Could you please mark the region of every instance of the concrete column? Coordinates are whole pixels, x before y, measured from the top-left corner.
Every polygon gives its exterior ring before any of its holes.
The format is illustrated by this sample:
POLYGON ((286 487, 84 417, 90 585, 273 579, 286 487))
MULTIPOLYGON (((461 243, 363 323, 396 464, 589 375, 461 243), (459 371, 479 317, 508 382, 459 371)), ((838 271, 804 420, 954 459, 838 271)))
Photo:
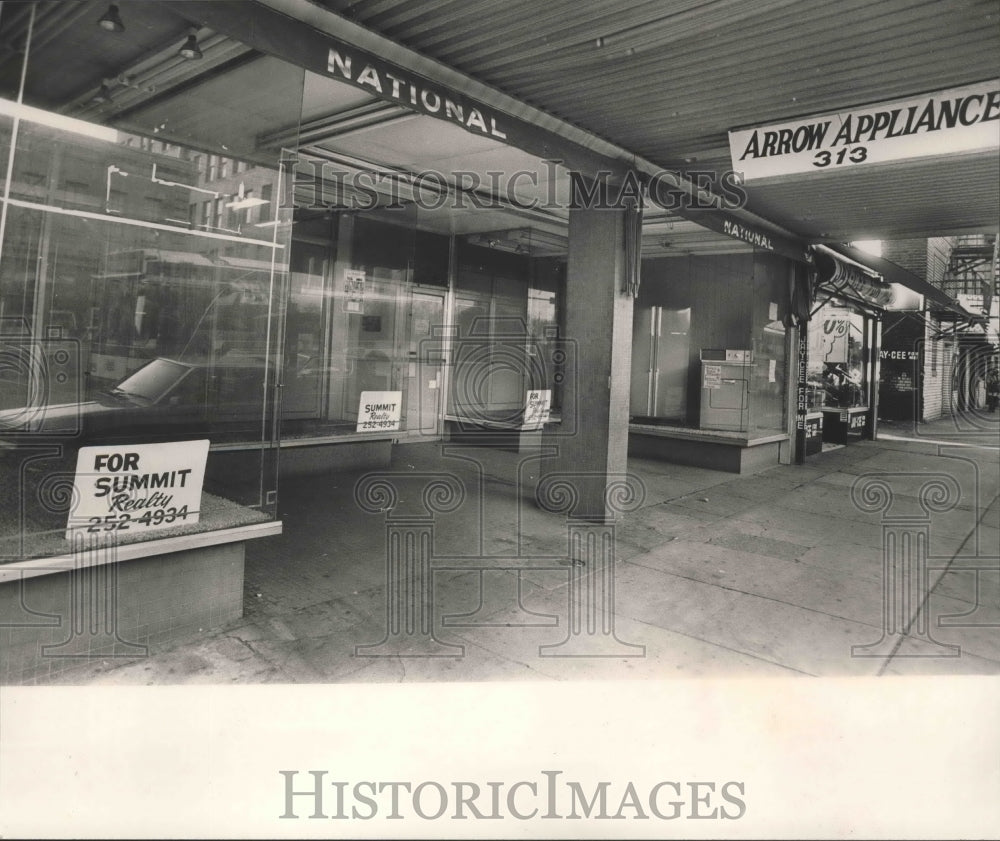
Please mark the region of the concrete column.
POLYGON ((568 348, 561 426, 552 442, 557 445, 558 454, 543 461, 542 476, 553 472, 583 474, 577 481, 577 504, 570 516, 595 522, 614 520, 605 498, 610 474, 623 474, 626 470, 629 404, 633 298, 622 291, 625 262, 624 229, 626 211, 604 207, 571 209, 569 217, 569 241, 566 295, 566 337, 568 348))

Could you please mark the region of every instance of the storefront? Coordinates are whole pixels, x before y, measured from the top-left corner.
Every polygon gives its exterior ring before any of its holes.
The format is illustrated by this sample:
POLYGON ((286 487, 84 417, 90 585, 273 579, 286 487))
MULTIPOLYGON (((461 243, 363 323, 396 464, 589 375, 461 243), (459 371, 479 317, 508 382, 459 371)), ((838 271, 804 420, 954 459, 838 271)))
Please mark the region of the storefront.
POLYGON ((934 420, 957 410, 958 400, 953 392, 958 367, 960 346, 955 334, 931 313, 887 312, 883 321, 883 341, 879 352, 881 367, 879 390, 879 419, 911 424, 934 420))
POLYGON ((586 477, 574 517, 606 518, 608 477, 625 471, 628 451, 745 473, 794 458, 797 396, 813 383, 824 435, 874 435, 876 311, 838 286, 817 321, 843 333, 811 353, 821 366, 800 379, 789 361, 802 325, 791 291, 808 261, 806 244, 730 209, 677 210, 702 189, 315 6, 272 2, 121 2, 111 18, 93 3, 8 3, 0 19, 4 42, 19 45, 0 59, 0 153, 5 162, 0 225, 0 446, 0 618, 16 631, 0 680, 28 680, 60 662, 38 651, 129 650, 241 615, 244 541, 281 532, 277 504, 280 475, 386 466, 397 441, 451 441, 557 450, 548 471, 586 477), (73 614, 83 586, 91 602, 125 607, 128 627, 85 633, 31 617, 73 614), (652 182, 673 200, 643 215, 608 187, 652 182), (685 257, 673 257, 678 232, 699 244, 685 257), (837 391, 822 383, 826 369, 844 371, 837 391))
POLYGON ((106 68, 86 90, 60 65, 65 30, 85 10, 70 4, 19 4, 2 18, 5 39, 25 45, 0 68, 0 152, 5 162, 0 230, 0 456, 0 624, 16 629, 6 648, 0 682, 26 682, 94 652, 128 656, 149 645, 241 615, 244 541, 281 532, 277 511, 278 475, 386 466, 395 441, 457 439, 487 444, 496 432, 537 435, 561 421, 567 367, 577 359, 565 337, 569 237, 568 166, 595 157, 569 140, 554 146, 566 163, 558 167, 511 144, 518 122, 466 96, 288 18, 244 32, 246 4, 120 3, 124 31, 84 20, 80 52, 106 68), (392 102, 391 87, 405 80, 416 101, 392 102), (73 617, 61 627, 34 614, 73 617), (496 183, 497 172, 516 176, 517 184, 496 183))
MULTIPOLYGON (((814 249, 815 269, 809 280, 809 320, 799 335, 798 460, 817 454, 827 447, 876 438, 881 409, 879 399, 884 365, 893 375, 900 401, 913 400, 913 377, 919 375, 914 349, 899 349, 899 343, 908 348, 908 334, 903 326, 911 322, 922 325, 922 298, 909 285, 888 281, 871 268, 819 245, 814 249), (883 326, 888 313, 892 316, 889 324, 898 332, 888 331, 889 351, 883 347, 888 335, 883 326)), ((902 276, 901 269, 893 278, 898 281, 902 276)))
POLYGON ((642 285, 635 305, 631 376, 630 451, 737 472, 751 471, 789 459, 788 400, 788 353, 789 273, 793 271, 792 261, 780 255, 754 249, 728 255, 647 260, 643 263, 642 285))
POLYGON ((822 441, 844 445, 851 440, 873 437, 876 399, 873 392, 874 351, 877 346, 878 317, 855 305, 847 298, 828 300, 816 311, 810 324, 808 378, 809 407, 811 416, 821 415, 822 441))
MULTIPOLYGON (((971 408, 963 403, 968 393, 968 371, 977 369, 963 362, 963 345, 983 344, 983 317, 965 309, 961 302, 952 299, 938 287, 892 262, 843 246, 839 255, 818 248, 819 282, 833 303, 840 297, 855 314, 855 327, 860 318, 873 318, 880 323, 878 345, 869 349, 873 364, 867 370, 874 379, 875 412, 868 416, 877 424, 879 419, 910 424, 932 420, 971 408)), ((816 353, 824 353, 818 346, 810 358, 813 383, 823 376, 816 368, 816 353)), ((819 407, 814 397, 810 405, 819 407)))

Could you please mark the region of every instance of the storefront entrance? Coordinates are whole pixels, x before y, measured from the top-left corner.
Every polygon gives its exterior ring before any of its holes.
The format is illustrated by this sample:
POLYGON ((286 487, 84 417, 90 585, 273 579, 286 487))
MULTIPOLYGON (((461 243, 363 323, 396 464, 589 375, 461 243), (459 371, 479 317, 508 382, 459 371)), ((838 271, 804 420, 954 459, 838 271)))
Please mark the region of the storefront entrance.
POLYGON ((872 318, 847 303, 830 301, 814 314, 810 324, 808 378, 811 412, 822 412, 822 441, 831 444, 846 444, 850 440, 871 437, 873 421, 872 367, 875 323, 872 318))

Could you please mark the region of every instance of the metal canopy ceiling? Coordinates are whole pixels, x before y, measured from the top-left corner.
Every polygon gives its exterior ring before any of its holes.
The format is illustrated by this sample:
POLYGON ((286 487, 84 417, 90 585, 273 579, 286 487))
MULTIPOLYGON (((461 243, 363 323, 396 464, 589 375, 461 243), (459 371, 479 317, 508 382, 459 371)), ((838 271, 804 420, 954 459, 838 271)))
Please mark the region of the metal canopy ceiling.
MULTIPOLYGON (((327 10, 667 169, 728 171, 728 131, 904 97, 1000 77, 1000 4, 993 0, 844 0, 835 4, 811 0, 468 0, 294 0, 295 9, 327 10)), ((267 59, 235 40, 201 29, 204 61, 188 63, 176 57, 176 48, 198 16, 199 3, 121 2, 129 23, 127 38, 103 39, 94 22, 107 6, 104 0, 37 3, 34 43, 26 97, 33 104, 111 124, 142 126, 145 115, 187 114, 200 124, 220 108, 198 110, 202 92, 247 74, 256 78, 246 95, 267 88, 267 59), (89 99, 102 80, 129 72, 130 86, 116 88, 113 106, 94 106, 89 99)), ((998 229, 1000 162, 993 151, 797 176, 747 185, 750 211, 807 240, 835 243, 857 239, 922 237, 998 229)), ((671 214, 648 214, 646 244, 682 250, 745 247, 735 240, 695 227, 671 214)), ((244 102, 227 110, 225 136, 264 134, 293 124, 299 102, 277 96, 273 104, 244 102)), ((6 0, 0 15, 0 96, 14 96, 30 3, 6 0)), ((363 106, 384 107, 360 96, 363 106)))
MULTIPOLYGON (((321 6, 670 169, 726 171, 730 168, 727 131, 916 95, 1000 77, 1000 5, 994 0, 841 0, 576 0, 313 0, 321 6)), ((996 152, 795 177, 764 186, 748 185, 749 209, 807 238, 834 242, 854 239, 927 237, 972 231, 996 231, 1000 214, 1000 172, 996 152)))
MULTIPOLYGON (((8 0, 0 5, 0 97, 17 99, 24 47, 32 30, 24 99, 27 104, 212 153, 272 164, 281 147, 297 147, 309 155, 333 162, 339 171, 352 171, 352 162, 403 174, 430 170, 446 174, 479 173, 486 186, 494 169, 509 174, 537 172, 537 182, 521 179, 515 191, 519 200, 549 197, 549 180, 559 199, 557 207, 528 210, 512 207, 502 186, 499 206, 462 214, 449 206, 421 213, 421 226, 445 232, 464 233, 531 228, 533 248, 544 236, 557 236, 564 252, 569 196, 568 173, 561 167, 553 179, 539 157, 377 99, 365 92, 274 58, 200 22, 207 4, 124 1, 118 3, 127 31, 110 36, 94 24, 108 6, 103 0, 69 0, 50 2, 8 0), (193 26, 205 58, 191 63, 177 56, 177 49, 193 26), (93 97, 102 83, 110 83, 112 100, 97 102, 93 97)), ((752 250, 749 244, 658 209, 649 210, 644 228, 643 251, 651 256, 723 253, 752 250)), ((309 8, 306 0, 298 0, 297 11, 309 8)), ((245 3, 249 15, 255 4, 245 3)))

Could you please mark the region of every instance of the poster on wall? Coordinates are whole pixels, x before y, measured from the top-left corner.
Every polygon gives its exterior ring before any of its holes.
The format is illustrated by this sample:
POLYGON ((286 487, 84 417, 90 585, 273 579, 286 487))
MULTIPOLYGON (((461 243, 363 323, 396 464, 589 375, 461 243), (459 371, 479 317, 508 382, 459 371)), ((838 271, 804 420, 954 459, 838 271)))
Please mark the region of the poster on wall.
POLYGON ((209 440, 202 440, 136 445, 114 445, 82 447, 78 453, 73 490, 73 501, 64 537, 71 539, 74 533, 126 536, 198 522, 209 440))
POLYGON ((360 396, 356 432, 371 431, 399 430, 401 418, 401 391, 363 391, 360 396))
POLYGON ((836 316, 825 318, 822 323, 822 333, 816 333, 817 345, 817 358, 825 362, 845 362, 848 358, 848 338, 850 330, 850 321, 844 317, 836 316))

